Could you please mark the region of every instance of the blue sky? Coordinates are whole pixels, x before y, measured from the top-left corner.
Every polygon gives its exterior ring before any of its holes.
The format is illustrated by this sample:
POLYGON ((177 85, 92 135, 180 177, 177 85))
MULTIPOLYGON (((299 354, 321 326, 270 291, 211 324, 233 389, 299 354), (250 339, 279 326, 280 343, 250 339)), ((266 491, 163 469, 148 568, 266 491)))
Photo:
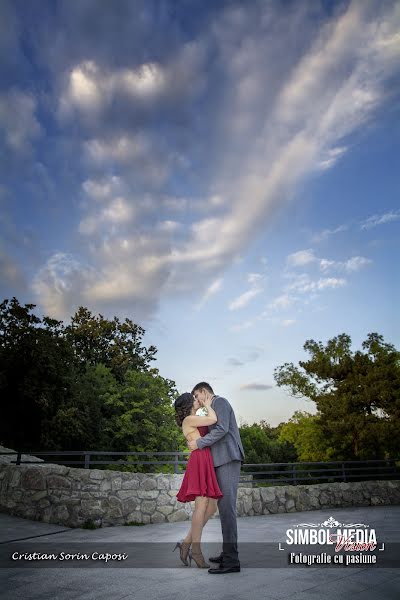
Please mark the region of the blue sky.
POLYGON ((91 0, 30 3, 2 0, 0 4, 0 274, 1 296, 37 304, 37 312, 67 321, 81 304, 108 317, 132 318, 146 329, 145 343, 159 347, 157 365, 162 375, 175 380, 181 393, 203 379, 231 401, 240 422, 265 420, 274 425, 289 418, 295 410, 315 411, 313 403, 293 399, 273 384, 274 367, 304 358, 303 345, 306 339, 326 340, 343 332, 350 334, 356 349, 372 330, 382 334, 386 341, 399 345, 399 295, 400 5, 396 1, 293 2, 118 1, 110 3, 91 0))

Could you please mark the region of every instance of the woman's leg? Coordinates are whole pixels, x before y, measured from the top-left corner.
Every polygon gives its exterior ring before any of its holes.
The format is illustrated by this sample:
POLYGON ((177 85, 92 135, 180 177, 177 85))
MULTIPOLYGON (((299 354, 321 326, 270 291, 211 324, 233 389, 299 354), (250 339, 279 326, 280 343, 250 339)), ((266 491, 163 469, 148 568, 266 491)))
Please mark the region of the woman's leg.
MULTIPOLYGON (((207 499, 207 503, 206 508, 204 515, 203 528, 207 522, 217 510, 217 500, 213 498, 205 498, 207 499)), ((184 538, 184 542, 190 544, 192 541, 192 527, 191 527, 188 532, 187 536, 184 538)))

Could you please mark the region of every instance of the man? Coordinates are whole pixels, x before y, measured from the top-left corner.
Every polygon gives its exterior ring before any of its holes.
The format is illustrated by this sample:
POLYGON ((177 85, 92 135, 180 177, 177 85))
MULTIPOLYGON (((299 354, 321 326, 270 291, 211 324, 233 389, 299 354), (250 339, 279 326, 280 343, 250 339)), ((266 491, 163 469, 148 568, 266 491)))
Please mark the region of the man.
POLYGON ((233 409, 227 400, 221 396, 215 395, 210 385, 204 381, 193 387, 192 394, 203 406, 207 399, 212 399, 211 405, 217 414, 218 420, 216 424, 209 426, 209 433, 203 437, 187 442, 190 450, 202 449, 207 446, 211 447, 215 470, 218 483, 223 494, 223 498, 218 499, 218 503, 223 539, 223 550, 220 556, 209 558, 211 562, 219 563, 219 567, 209 568, 208 573, 213 574, 221 574, 241 571, 238 553, 237 540, 236 499, 241 466, 244 461, 244 452, 233 409))

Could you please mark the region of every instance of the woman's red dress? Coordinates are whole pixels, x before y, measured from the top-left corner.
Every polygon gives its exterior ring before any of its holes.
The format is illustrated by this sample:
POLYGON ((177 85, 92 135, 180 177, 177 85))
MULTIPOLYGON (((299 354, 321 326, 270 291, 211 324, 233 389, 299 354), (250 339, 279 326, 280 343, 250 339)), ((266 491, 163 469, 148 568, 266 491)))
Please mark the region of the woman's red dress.
MULTIPOLYGON (((197 496, 204 496, 217 499, 223 496, 217 481, 212 455, 210 447, 207 446, 202 449, 197 449, 191 452, 186 468, 182 484, 176 497, 182 503, 194 501, 197 496)), ((198 429, 201 437, 204 437, 208 432, 208 426, 199 426, 198 429)))

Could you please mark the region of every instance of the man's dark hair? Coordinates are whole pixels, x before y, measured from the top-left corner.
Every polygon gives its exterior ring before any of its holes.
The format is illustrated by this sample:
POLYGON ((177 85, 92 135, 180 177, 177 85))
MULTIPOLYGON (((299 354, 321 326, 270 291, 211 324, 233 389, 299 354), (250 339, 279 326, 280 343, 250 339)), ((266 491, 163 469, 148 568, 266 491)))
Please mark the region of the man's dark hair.
POLYGON ((214 394, 214 392, 211 386, 206 382, 201 382, 197 384, 196 384, 191 393, 194 394, 195 391, 204 389, 208 391, 209 393, 214 394))

